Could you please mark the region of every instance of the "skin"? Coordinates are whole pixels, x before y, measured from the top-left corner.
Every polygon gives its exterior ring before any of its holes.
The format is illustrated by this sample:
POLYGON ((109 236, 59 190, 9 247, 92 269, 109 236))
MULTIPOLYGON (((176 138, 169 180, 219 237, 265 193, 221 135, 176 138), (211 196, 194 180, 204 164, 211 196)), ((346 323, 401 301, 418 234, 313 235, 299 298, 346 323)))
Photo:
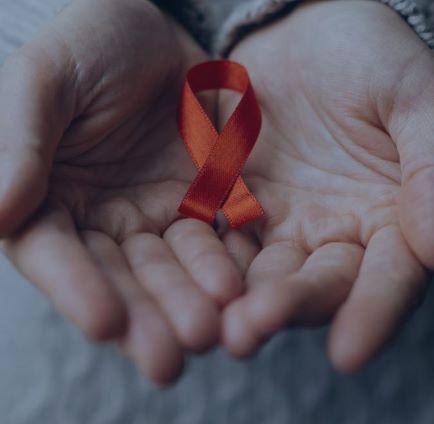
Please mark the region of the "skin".
MULTIPOLYGON (((229 57, 247 66, 262 107, 264 122, 262 134, 245 170, 246 182, 261 202, 268 215, 267 221, 243 231, 251 250, 242 260, 245 268, 247 292, 227 307, 223 319, 223 344, 236 356, 250 355, 276 331, 286 326, 331 324, 328 342, 328 355, 337 369, 344 371, 355 371, 365 364, 384 346, 410 312, 420 303, 426 289, 426 269, 434 268, 434 125, 432 120, 434 87, 434 55, 391 9, 373 2, 315 2, 299 8, 291 15, 257 32, 240 43, 229 57)), ((221 100, 222 115, 233 107, 233 98, 225 96, 221 100)), ((230 237, 242 237, 238 231, 230 237)))
MULTIPOLYGON (((328 353, 337 368, 349 372, 362 366, 384 345, 424 294, 427 268, 434 268, 432 171, 434 143, 430 140, 434 61, 431 52, 394 13, 382 5, 360 1, 312 3, 241 42, 230 57, 247 65, 263 111, 263 131, 244 171, 245 180, 265 208, 267 219, 237 231, 228 229, 220 216, 218 234, 206 224, 177 215, 177 208, 196 172, 178 135, 175 123, 177 100, 186 69, 208 57, 180 28, 144 0, 76 0, 36 39, 8 59, 0 72, 0 232, 6 253, 25 276, 49 296, 58 309, 94 340, 114 340, 153 382, 164 385, 180 375, 185 354, 206 351, 220 340, 234 356, 252 355, 273 333, 288 325, 318 325, 332 321, 328 353)), ((224 95, 202 99, 221 124, 233 110, 236 98, 224 95)))

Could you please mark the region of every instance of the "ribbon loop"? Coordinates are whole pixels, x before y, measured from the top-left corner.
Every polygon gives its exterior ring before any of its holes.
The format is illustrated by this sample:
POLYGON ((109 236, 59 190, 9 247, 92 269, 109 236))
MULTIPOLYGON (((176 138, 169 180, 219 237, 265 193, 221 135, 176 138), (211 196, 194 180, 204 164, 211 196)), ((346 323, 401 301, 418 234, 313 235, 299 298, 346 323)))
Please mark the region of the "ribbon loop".
POLYGON ((232 227, 238 227, 248 222, 262 217, 264 213, 259 203, 247 187, 240 175, 242 168, 255 144, 261 128, 261 112, 246 70, 242 65, 231 61, 222 60, 202 63, 194 67, 188 72, 181 98, 178 116, 178 125, 181 136, 199 172, 184 198, 179 208, 180 213, 210 223, 214 221, 217 211, 221 208, 232 227), (195 94, 201 91, 222 88, 230 89, 242 93, 242 98, 220 134, 216 130, 197 98, 195 94))

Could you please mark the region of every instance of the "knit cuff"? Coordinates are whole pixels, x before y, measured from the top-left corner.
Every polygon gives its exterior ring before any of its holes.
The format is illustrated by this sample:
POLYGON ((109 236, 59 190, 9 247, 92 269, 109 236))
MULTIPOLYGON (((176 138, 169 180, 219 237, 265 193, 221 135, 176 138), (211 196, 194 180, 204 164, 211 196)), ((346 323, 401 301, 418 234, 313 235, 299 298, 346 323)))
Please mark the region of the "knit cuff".
POLYGON ((418 4, 413 0, 379 0, 384 4, 392 8, 401 15, 401 16, 428 46, 432 49, 434 49, 434 30, 432 26, 432 22, 431 9, 418 4))
POLYGON ((221 29, 214 40, 214 51, 223 57, 228 55, 230 51, 240 39, 255 29, 263 25, 277 17, 285 13, 289 13, 299 3, 304 0, 252 0, 238 7, 232 12, 224 23, 221 29))
MULTIPOLYGON (((223 57, 228 55, 230 51, 240 39, 255 29, 286 13, 289 13, 304 0, 252 0, 235 9, 225 22, 215 40, 214 51, 223 57)), ((374 0, 379 1, 395 10, 413 29, 419 36, 430 48, 434 49, 434 32, 431 22, 431 11, 426 7, 421 6, 414 0, 374 0)))

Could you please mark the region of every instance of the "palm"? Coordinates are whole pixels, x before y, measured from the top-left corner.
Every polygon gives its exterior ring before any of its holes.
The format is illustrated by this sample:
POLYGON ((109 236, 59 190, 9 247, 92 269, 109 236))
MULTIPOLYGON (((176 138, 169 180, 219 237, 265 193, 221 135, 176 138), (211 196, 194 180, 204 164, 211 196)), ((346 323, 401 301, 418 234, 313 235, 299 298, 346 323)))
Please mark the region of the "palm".
MULTIPOLYGON (((421 201, 410 182, 411 177, 402 174, 403 164, 392 128, 386 127, 384 111, 390 110, 393 102, 385 94, 389 88, 397 85, 409 58, 403 57, 400 63, 386 54, 391 32, 395 43, 400 39, 388 24, 392 22, 417 48, 416 52, 425 51, 418 41, 393 13, 382 5, 358 3, 306 6, 285 21, 256 34, 236 48, 232 58, 245 64, 249 68, 264 114, 263 132, 245 171, 247 183, 259 198, 267 214, 267 221, 246 232, 252 247, 244 262, 252 261, 246 275, 249 292, 228 308, 225 318, 225 343, 237 355, 250 354, 260 343, 284 324, 324 324, 339 310, 333 326, 330 346, 333 361, 344 370, 357 368, 380 347, 407 309, 411 308, 420 296, 423 286, 427 244, 430 221, 425 221, 424 234, 409 227, 408 222, 415 223, 414 211, 426 216, 429 205, 421 201), (321 37, 314 41, 309 38, 310 30, 322 19, 321 37), (387 84, 375 73, 375 69, 393 69, 387 76, 387 84), (375 23, 374 15, 383 17, 382 27, 375 23)), ((418 190, 429 189, 428 181, 419 181, 418 190)), ((231 101, 223 100, 223 110, 229 110, 231 101)))
MULTIPOLYGON (((156 79, 146 78, 136 90, 142 90, 143 98, 136 105, 137 110, 129 111, 131 93, 126 93, 125 99, 104 99, 116 105, 116 110, 104 110, 104 115, 113 113, 108 127, 101 114, 101 106, 98 101, 93 106, 95 112, 91 111, 85 120, 96 121, 99 125, 81 125, 80 120, 72 125, 61 141, 56 154, 51 176, 49 199, 56 204, 61 203, 68 210, 79 229, 98 231, 107 235, 119 244, 138 233, 150 233, 161 235, 177 218, 177 207, 193 173, 193 166, 178 137, 175 118, 177 99, 184 70, 175 62, 164 64, 156 79), (172 84, 167 84, 169 78, 172 84)), ((122 87, 123 80, 112 81, 122 87)), ((115 89, 108 95, 114 95, 115 89)))

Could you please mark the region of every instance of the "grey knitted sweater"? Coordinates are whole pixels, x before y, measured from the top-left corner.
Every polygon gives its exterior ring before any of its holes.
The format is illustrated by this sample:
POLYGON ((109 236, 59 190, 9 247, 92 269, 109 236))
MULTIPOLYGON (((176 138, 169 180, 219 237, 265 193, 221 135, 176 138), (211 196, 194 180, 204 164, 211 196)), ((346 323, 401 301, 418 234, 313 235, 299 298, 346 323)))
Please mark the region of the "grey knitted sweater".
MULTIPOLYGON (((282 15, 291 12, 301 0, 165 0, 152 0, 176 16, 188 28, 204 47, 216 54, 225 55, 237 41, 253 29, 282 15)), ((434 0, 379 0, 391 7, 405 19, 408 23, 430 47, 434 49, 434 31, 432 27, 430 18, 434 10, 434 0)))

